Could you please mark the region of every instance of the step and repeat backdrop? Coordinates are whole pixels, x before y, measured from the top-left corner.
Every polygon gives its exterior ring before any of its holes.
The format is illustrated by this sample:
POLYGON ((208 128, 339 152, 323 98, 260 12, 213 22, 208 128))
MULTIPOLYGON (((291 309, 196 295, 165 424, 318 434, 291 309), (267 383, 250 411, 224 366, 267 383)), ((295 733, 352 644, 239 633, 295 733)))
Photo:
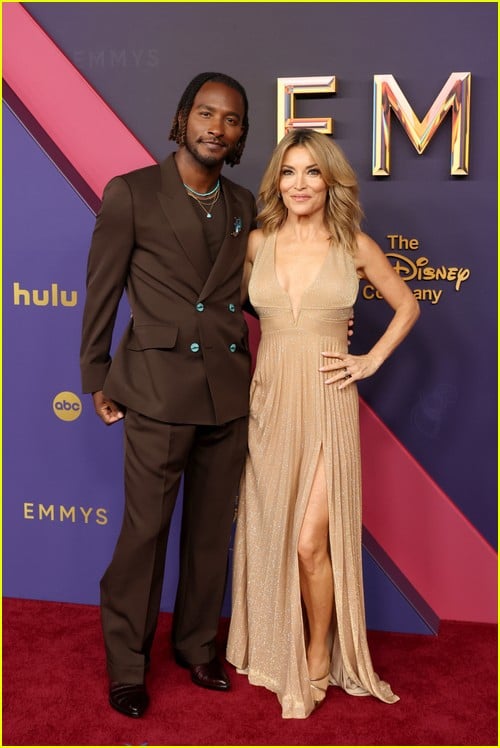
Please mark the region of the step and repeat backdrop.
MULTIPOLYGON (((3 5, 4 307, 4 595, 91 604, 98 603, 98 582, 109 562, 122 517, 122 425, 106 428, 94 414, 90 397, 81 394, 78 359, 87 252, 103 186, 113 175, 163 159, 175 147, 166 138, 184 85, 196 74, 209 69, 230 74, 246 87, 250 104, 250 129, 242 164, 225 174, 256 192, 271 150, 287 128, 303 124, 322 130, 341 145, 359 175, 366 231, 377 241, 420 302, 422 315, 411 336, 375 376, 360 385, 364 484, 364 569, 368 627, 396 631, 437 632, 441 619, 493 622, 496 618, 496 369, 497 3, 211 3, 9 3, 3 5)), ((391 313, 371 285, 363 282, 356 307, 353 352, 367 351, 391 313)), ((181 489, 169 545, 162 609, 172 609, 176 585, 181 489)), ((117 338, 129 314, 124 300, 117 322, 117 338)), ((250 320, 253 347, 258 344, 258 326, 250 320)), ((229 585, 223 612, 230 610, 229 585)))

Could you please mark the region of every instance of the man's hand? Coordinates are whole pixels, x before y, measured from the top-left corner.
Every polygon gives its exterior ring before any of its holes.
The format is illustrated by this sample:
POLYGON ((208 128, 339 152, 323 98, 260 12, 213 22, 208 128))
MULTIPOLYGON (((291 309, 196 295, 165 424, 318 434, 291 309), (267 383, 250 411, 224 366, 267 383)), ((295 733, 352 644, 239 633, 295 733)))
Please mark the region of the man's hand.
POLYGON ((98 415, 106 425, 110 425, 124 418, 124 413, 119 408, 115 402, 105 397, 102 391, 95 391, 92 395, 95 410, 98 415))

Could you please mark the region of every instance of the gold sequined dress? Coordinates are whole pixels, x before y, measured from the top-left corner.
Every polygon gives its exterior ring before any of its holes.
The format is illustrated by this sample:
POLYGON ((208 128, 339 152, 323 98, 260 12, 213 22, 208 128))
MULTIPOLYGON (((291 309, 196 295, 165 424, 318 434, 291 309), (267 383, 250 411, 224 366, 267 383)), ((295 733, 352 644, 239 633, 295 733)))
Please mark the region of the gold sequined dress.
POLYGON ((347 325, 358 290, 358 280, 352 256, 332 246, 314 282, 304 292, 296 318, 287 292, 279 285, 275 270, 275 233, 265 239, 256 254, 249 286, 249 297, 260 318, 261 337, 251 389, 248 457, 241 485, 233 563, 233 606, 226 659, 247 675, 252 684, 266 687, 278 695, 284 718, 305 718, 314 710, 307 666, 297 551, 298 539, 319 456, 323 449, 328 491, 329 527, 335 596, 330 682, 353 695, 373 695, 386 702, 398 701, 387 683, 379 679, 373 669, 367 644, 362 581, 361 534, 361 493, 358 398, 355 384, 341 390, 323 383, 327 376, 317 370, 323 363, 321 351, 347 351, 347 325))

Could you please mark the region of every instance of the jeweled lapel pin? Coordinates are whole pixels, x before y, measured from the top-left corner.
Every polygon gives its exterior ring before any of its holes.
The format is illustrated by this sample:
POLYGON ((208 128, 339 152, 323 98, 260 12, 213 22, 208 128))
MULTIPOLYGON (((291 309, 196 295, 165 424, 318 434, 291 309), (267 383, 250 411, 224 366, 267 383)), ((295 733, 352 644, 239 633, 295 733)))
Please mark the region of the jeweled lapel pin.
POLYGON ((236 237, 239 235, 242 230, 242 221, 240 217, 235 217, 234 220, 233 227, 233 231, 231 232, 231 236, 236 237))

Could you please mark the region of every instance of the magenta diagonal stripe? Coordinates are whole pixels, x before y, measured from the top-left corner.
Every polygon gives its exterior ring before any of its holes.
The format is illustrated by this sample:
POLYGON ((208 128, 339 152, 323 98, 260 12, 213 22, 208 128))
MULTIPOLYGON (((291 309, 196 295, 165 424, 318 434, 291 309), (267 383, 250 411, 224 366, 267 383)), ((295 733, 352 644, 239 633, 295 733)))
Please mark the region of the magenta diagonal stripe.
POLYGON ((441 619, 497 622, 497 554, 463 514, 391 432, 369 406, 362 402, 360 411, 361 421, 364 504, 364 523, 373 537, 393 560, 415 588, 441 619))
POLYGON ((60 50, 19 3, 3 4, 3 78, 41 126, 96 194, 101 195, 105 184, 113 175, 156 162, 153 158, 60 50))
MULTIPOLYGON (((489 622, 497 621, 497 557, 495 552, 467 519, 369 407, 361 401, 361 427, 363 451, 364 522, 368 531, 440 618, 489 622)), ((3 4, 4 24, 4 79, 93 191, 99 195, 108 179, 116 174, 155 162, 153 158, 19 3, 3 4)))

